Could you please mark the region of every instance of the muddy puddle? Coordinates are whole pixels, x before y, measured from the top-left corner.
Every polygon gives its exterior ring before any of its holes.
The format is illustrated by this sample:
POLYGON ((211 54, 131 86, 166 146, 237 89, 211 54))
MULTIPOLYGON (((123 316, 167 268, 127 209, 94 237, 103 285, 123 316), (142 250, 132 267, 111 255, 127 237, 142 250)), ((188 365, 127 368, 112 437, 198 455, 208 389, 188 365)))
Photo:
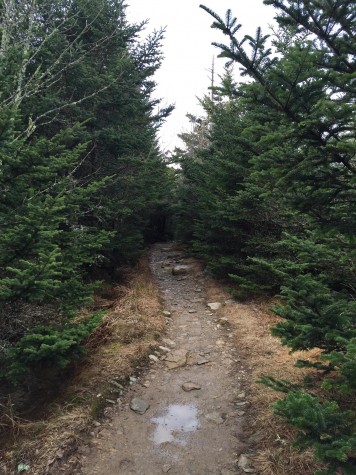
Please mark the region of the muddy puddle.
POLYGON ((184 446, 187 444, 187 434, 195 431, 199 429, 198 410, 196 406, 192 404, 175 404, 167 407, 167 408, 162 416, 153 418, 151 420, 156 426, 153 435, 153 440, 156 445, 158 445, 169 442, 178 444, 184 446))

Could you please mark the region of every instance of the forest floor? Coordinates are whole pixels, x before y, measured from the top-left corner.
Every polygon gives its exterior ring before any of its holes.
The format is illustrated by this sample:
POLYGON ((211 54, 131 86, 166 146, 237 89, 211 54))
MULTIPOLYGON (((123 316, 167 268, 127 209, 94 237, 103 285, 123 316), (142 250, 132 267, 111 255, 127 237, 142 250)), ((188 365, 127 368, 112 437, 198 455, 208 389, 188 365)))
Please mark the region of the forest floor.
MULTIPOLYGON (((163 473, 174 475, 226 475, 249 473, 264 475, 311 475, 316 468, 310 452, 299 453, 290 446, 296 434, 274 416, 270 405, 279 395, 256 381, 264 374, 297 382, 307 374, 307 370, 295 369, 294 364, 301 354, 291 355, 269 331, 278 319, 269 311, 273 301, 257 301, 242 303, 233 300, 220 284, 204 273, 200 262, 188 257, 173 244, 158 244, 152 247, 150 265, 153 280, 136 276, 135 288, 140 303, 131 297, 129 306, 121 303, 110 311, 109 322, 121 316, 124 322, 118 329, 121 340, 119 351, 107 328, 92 341, 100 345, 99 355, 79 371, 75 384, 77 391, 91 393, 90 410, 75 412, 62 412, 62 424, 58 424, 58 415, 46 427, 58 425, 57 430, 44 431, 30 443, 18 442, 22 449, 17 452, 17 464, 21 461, 31 474, 132 475, 157 475, 163 473), (146 320, 140 322, 140 312, 145 308, 146 320), (176 276, 171 270, 183 265, 176 276), (40 439, 43 443, 42 453, 38 445, 40 439)), ((302 354, 303 358, 312 358, 313 354, 302 354)), ((3 473, 16 473, 9 469, 3 473)))

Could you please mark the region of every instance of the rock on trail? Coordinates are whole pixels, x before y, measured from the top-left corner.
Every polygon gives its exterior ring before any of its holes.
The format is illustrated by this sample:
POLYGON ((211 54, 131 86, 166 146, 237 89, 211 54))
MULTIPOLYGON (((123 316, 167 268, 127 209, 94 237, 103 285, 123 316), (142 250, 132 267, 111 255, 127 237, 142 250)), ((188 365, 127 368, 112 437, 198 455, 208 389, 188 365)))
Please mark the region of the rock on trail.
POLYGON ((152 272, 165 300, 164 305, 167 324, 167 333, 157 345, 158 350, 150 358, 152 367, 144 374, 136 378, 125 394, 111 419, 101 421, 102 431, 91 439, 89 449, 80 451, 80 469, 74 473, 86 475, 157 475, 163 473, 174 475, 218 475, 253 472, 247 455, 241 456, 248 449, 241 441, 242 408, 246 409, 245 394, 235 374, 240 370, 234 361, 234 350, 227 335, 226 322, 217 314, 210 314, 206 307, 216 311, 223 306, 218 302, 207 302, 204 296, 205 288, 205 276, 191 272, 191 265, 185 264, 183 255, 167 244, 163 246, 158 244, 153 249, 151 257, 152 272), (195 297, 198 290, 201 298, 195 297), (216 319, 220 317, 219 325, 216 319))
POLYGON ((169 369, 173 369, 181 367, 186 365, 187 361, 188 351, 183 349, 176 349, 178 350, 173 350, 166 355, 165 360, 166 365, 169 369))

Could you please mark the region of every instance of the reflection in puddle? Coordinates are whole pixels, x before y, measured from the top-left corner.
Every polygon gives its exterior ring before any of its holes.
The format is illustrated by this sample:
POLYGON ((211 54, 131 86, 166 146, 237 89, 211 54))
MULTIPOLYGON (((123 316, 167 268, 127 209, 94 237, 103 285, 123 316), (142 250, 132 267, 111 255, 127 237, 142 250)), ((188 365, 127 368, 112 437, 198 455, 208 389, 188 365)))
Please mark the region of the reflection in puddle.
POLYGON ((186 441, 184 437, 184 433, 197 431, 199 425, 197 416, 198 412, 196 405, 188 404, 186 405, 169 405, 162 417, 151 418, 153 423, 157 424, 153 437, 154 443, 158 445, 167 442, 175 442, 181 445, 186 445, 186 441))

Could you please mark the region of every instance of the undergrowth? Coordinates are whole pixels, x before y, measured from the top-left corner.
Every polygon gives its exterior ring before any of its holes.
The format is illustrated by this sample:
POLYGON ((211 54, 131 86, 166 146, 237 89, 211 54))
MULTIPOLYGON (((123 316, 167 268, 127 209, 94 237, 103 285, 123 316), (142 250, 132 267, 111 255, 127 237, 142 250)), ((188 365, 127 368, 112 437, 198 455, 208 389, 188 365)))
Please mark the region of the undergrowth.
POLYGON ((26 473, 33 475, 41 475, 45 473, 55 473, 56 466, 71 455, 77 446, 80 438, 85 437, 87 433, 99 430, 95 423, 98 418, 108 415, 113 409, 113 402, 120 398, 129 380, 129 376, 141 370, 146 364, 148 354, 157 344, 157 339, 164 330, 165 321, 161 311, 161 304, 158 291, 152 280, 147 257, 143 258, 134 270, 128 272, 124 284, 113 288, 109 293, 106 287, 105 297, 100 296, 95 299, 97 306, 101 309, 98 314, 103 320, 85 340, 85 354, 67 369, 66 379, 59 381, 54 394, 47 402, 42 397, 40 407, 34 403, 33 412, 27 416, 22 413, 21 408, 16 402, 26 395, 20 391, 1 395, 1 401, 3 412, 0 423, 1 438, 6 442, 0 452, 0 462, 5 474, 17 472, 20 463, 29 467, 26 473))

